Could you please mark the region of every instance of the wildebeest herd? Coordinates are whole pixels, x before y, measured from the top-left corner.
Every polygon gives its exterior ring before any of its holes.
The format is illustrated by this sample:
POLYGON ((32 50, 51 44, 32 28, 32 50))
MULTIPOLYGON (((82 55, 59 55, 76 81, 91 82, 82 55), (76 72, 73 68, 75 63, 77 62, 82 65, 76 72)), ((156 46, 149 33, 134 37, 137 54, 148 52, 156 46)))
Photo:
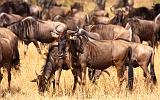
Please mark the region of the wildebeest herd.
MULTIPOLYGON (((6 1, 0 5, 0 64, 0 68, 3 67, 7 68, 8 78, 8 88, 10 91, 11 81, 11 66, 19 71, 20 61, 20 57, 18 49, 18 39, 25 43, 26 47, 24 54, 26 55, 28 46, 32 41, 36 47, 38 52, 42 54, 38 41, 42 43, 46 43, 49 44, 49 47, 45 64, 42 68, 42 73, 36 77, 38 78, 32 80, 32 82, 37 82, 38 90, 40 93, 44 93, 49 87, 52 82, 57 94, 59 93, 59 85, 61 73, 62 69, 65 70, 71 69, 74 79, 73 94, 76 88, 78 82, 81 87, 83 92, 85 91, 86 75, 88 66, 88 75, 90 80, 94 83, 103 71, 104 72, 110 73, 105 70, 111 66, 115 66, 117 73, 119 84, 119 88, 121 87, 124 80, 128 80, 127 87, 130 91, 133 89, 134 74, 133 69, 140 66, 143 70, 143 74, 147 82, 147 84, 156 85, 157 81, 154 69, 154 61, 155 49, 158 45, 160 38, 160 16, 159 14, 160 4, 155 4, 152 9, 146 8, 147 7, 134 8, 127 10, 120 9, 112 12, 114 13, 114 17, 109 19, 109 14, 105 10, 97 9, 89 13, 84 12, 83 3, 76 2, 71 5, 71 9, 67 9, 65 6, 56 4, 46 9, 42 9, 40 6, 27 4, 26 2, 18 2, 6 1), (147 41, 148 45, 141 44, 143 41, 147 41), (128 73, 128 78, 123 74, 127 71, 128 73), (150 64, 150 70, 147 69, 150 64)), ((3 77, 3 76, 0 72, 0 83, 3 77)))

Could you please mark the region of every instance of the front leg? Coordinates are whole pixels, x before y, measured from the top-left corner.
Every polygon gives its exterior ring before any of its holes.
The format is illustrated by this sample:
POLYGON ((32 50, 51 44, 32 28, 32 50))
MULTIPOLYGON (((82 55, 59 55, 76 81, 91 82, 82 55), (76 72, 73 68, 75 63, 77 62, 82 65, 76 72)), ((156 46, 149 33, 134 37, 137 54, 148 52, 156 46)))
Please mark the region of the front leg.
POLYGON ((79 69, 73 69, 71 70, 74 77, 74 85, 72 91, 72 96, 74 94, 77 86, 78 78, 78 77, 77 73, 78 75, 77 70, 79 69))
POLYGON ((60 89, 59 85, 61 73, 62 69, 60 68, 58 68, 55 73, 55 85, 56 95, 59 95, 60 89))
POLYGON ((84 64, 81 64, 81 84, 82 92, 86 91, 85 90, 86 78, 86 63, 82 63, 84 64))
POLYGON ((28 41, 24 41, 25 45, 24 55, 25 57, 28 50, 28 45, 31 43, 28 41))
POLYGON ((37 41, 33 41, 33 42, 36 47, 39 54, 42 54, 39 44, 38 45, 37 41))
POLYGON ((10 92, 11 80, 11 66, 7 66, 8 79, 8 89, 10 92))
POLYGON ((0 90, 1 88, 1 82, 3 78, 3 74, 1 74, 1 67, 0 69, 0 90))
POLYGON ((119 87, 118 94, 121 90, 122 84, 125 79, 124 76, 125 67, 123 66, 116 66, 117 71, 117 75, 119 84, 119 87))

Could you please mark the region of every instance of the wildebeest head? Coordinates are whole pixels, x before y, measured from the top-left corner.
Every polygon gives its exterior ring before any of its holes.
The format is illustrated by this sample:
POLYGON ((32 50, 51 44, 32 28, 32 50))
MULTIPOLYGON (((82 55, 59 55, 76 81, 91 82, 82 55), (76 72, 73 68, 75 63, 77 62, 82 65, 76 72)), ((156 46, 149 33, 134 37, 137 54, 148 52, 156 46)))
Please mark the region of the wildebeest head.
POLYGON ((83 11, 83 4, 79 2, 74 2, 71 6, 71 10, 75 10, 75 9, 83 11))
POLYGON ((123 9, 119 9, 114 11, 110 10, 114 13, 115 16, 111 19, 110 23, 113 24, 123 26, 127 25, 126 24, 127 16, 129 12, 129 11, 123 9))
POLYGON ((38 87, 38 90, 40 94, 46 92, 44 91, 48 90, 49 84, 47 80, 44 76, 40 75, 37 75, 37 78, 31 81, 32 82, 36 82, 38 87))
POLYGON ((0 26, 3 27, 7 27, 7 26, 19 21, 23 18, 22 17, 18 15, 14 14, 1 13, 0 16, 0 26))
POLYGON ((152 7, 155 12, 155 13, 157 16, 160 12, 160 4, 154 4, 152 7))
POLYGON ((56 68, 57 63, 58 65, 58 58, 59 60, 58 55, 58 50, 57 45, 59 44, 55 43, 51 43, 53 44, 50 44, 49 49, 47 54, 47 58, 44 67, 43 65, 41 72, 43 72, 39 75, 36 73, 37 78, 31 81, 32 82, 36 82, 38 87, 38 91, 41 93, 43 93, 49 89, 51 82, 54 82, 53 73, 54 75, 56 68))
POLYGON ((132 31, 132 33, 139 34, 140 30, 139 30, 141 26, 139 21, 138 18, 131 18, 131 20, 130 18, 128 22, 131 27, 132 31))
POLYGON ((0 16, 0 26, 5 27, 6 27, 10 20, 5 14, 6 13, 1 13, 0 16))
POLYGON ((14 13, 15 9, 15 5, 14 2, 10 1, 7 1, 3 3, 0 7, 0 13, 4 12, 7 13, 14 13))
POLYGON ((85 36, 85 35, 82 31, 81 33, 81 29, 78 29, 75 31, 68 30, 67 33, 67 34, 59 36, 58 45, 59 52, 60 56, 59 54, 60 58, 62 55, 63 57, 65 52, 66 46, 66 45, 71 43, 72 40, 72 44, 76 49, 76 51, 82 53, 83 51, 83 50, 80 45, 81 45, 82 41, 81 43, 81 39, 80 36, 85 36))

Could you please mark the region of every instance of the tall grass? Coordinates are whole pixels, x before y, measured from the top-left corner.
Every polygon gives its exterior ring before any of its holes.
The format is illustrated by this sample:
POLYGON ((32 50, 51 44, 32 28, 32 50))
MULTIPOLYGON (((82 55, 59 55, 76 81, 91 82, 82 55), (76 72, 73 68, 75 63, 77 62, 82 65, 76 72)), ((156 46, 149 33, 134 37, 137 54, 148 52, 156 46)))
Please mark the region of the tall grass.
MULTIPOLYGON (((45 62, 41 55, 38 54, 34 45, 32 44, 29 45, 29 49, 26 57, 24 57, 24 46, 20 42, 19 46, 21 61, 21 71, 19 72, 14 71, 16 70, 12 70, 12 79, 11 86, 12 88, 10 94, 7 90, 6 92, 7 84, 7 75, 5 70, 2 70, 3 74, 4 74, 4 78, 2 81, 0 89, 0 97, 3 97, 3 99, 12 100, 24 100, 22 99, 29 100, 44 100, 42 99, 48 100, 52 99, 65 100, 72 99, 70 100, 83 99, 87 100, 89 99, 98 100, 96 99, 105 100, 155 100, 159 100, 160 96, 160 84, 159 86, 160 80, 160 72, 159 74, 160 67, 160 63, 159 59, 160 55, 160 49, 159 47, 156 51, 155 60, 155 70, 157 77, 158 81, 158 85, 154 88, 153 92, 146 88, 145 83, 143 77, 142 69, 138 68, 134 69, 135 80, 134 83, 134 88, 132 93, 128 92, 125 88, 126 84, 126 82, 124 82, 122 89, 120 93, 116 92, 118 91, 118 84, 117 79, 116 72, 115 68, 112 67, 108 69, 111 75, 109 76, 105 74, 103 74, 97 82, 97 85, 93 85, 93 84, 89 82, 88 78, 87 77, 86 90, 85 96, 84 99, 78 88, 77 89, 75 95, 71 95, 70 96, 73 85, 73 77, 70 70, 66 71, 62 71, 62 76, 60 82, 61 89, 62 93, 62 96, 58 97, 53 94, 52 93, 52 86, 49 92, 45 93, 45 97, 38 94, 37 87, 36 83, 33 83, 29 81, 35 78, 36 78, 36 71, 40 73, 41 68, 45 62)), ((151 0, 143 0, 145 1, 139 0, 135 0, 135 6, 139 6, 146 5, 150 7, 151 6, 153 1, 151 0)), ((88 3, 86 2, 85 4, 88 11, 93 8, 94 4, 92 3, 88 3)), ((107 9, 115 2, 111 0, 107 0, 106 6, 107 5, 106 9, 107 9)), ((47 52, 47 47, 43 49, 43 53, 47 52)))
MULTIPOLYGON (((126 84, 126 82, 124 82, 120 93, 116 92, 118 91, 118 84, 117 80, 116 71, 114 67, 109 68, 108 71, 111 73, 110 77, 106 74, 104 73, 97 81, 97 85, 93 85, 93 84, 89 82, 88 77, 87 80, 86 87, 86 91, 85 95, 82 96, 81 92, 79 90, 79 85, 76 91, 75 95, 71 95, 71 91, 73 86, 73 77, 70 70, 66 71, 62 71, 62 76, 60 82, 61 89, 62 93, 62 96, 58 97, 54 95, 52 95, 52 86, 49 92, 45 93, 45 97, 38 94, 37 87, 36 83, 33 83, 29 81, 37 77, 35 72, 36 70, 39 74, 41 69, 41 68, 45 61, 42 57, 42 56, 37 53, 36 49, 33 44, 30 44, 29 49, 29 50, 26 57, 25 58, 23 54, 24 52, 24 45, 20 44, 19 46, 20 50, 21 60, 21 72, 16 72, 14 69, 12 72, 12 83, 11 88, 12 86, 11 93, 10 93, 4 90, 7 88, 7 76, 6 71, 3 71, 4 77, 1 84, 0 96, 5 96, 2 98, 11 100, 32 99, 37 100, 46 99, 44 100, 53 99, 63 100, 66 99, 86 99, 84 100, 90 99, 97 100, 95 99, 110 100, 131 100, 142 99, 149 100, 153 99, 158 100, 160 96, 160 88, 159 84, 154 88, 153 92, 146 88, 145 83, 143 77, 143 73, 141 68, 138 68, 134 69, 135 80, 134 83, 134 88, 132 93, 128 92, 125 88, 126 84)), ((159 74, 160 67, 160 63, 158 58, 160 57, 159 52, 160 52, 160 48, 158 48, 155 57, 155 69, 158 81, 158 84, 160 81, 160 77, 159 79, 160 73, 159 74)), ((47 51, 47 48, 43 48, 43 53, 47 51)))

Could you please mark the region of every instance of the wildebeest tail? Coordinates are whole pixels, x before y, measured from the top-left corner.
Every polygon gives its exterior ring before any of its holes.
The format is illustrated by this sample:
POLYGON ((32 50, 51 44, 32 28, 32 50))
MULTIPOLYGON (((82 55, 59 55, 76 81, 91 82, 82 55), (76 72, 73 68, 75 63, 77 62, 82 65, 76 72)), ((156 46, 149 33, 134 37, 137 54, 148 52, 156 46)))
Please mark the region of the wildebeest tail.
POLYGON ((129 62, 128 67, 128 86, 129 90, 132 90, 133 88, 133 82, 134 78, 133 71, 132 58, 131 60, 132 56, 132 48, 129 48, 128 58, 129 58, 128 64, 129 62))
POLYGON ((154 84, 158 83, 157 82, 157 80, 154 69, 154 57, 155 53, 154 50, 153 50, 151 58, 150 68, 150 72, 153 83, 154 84))

